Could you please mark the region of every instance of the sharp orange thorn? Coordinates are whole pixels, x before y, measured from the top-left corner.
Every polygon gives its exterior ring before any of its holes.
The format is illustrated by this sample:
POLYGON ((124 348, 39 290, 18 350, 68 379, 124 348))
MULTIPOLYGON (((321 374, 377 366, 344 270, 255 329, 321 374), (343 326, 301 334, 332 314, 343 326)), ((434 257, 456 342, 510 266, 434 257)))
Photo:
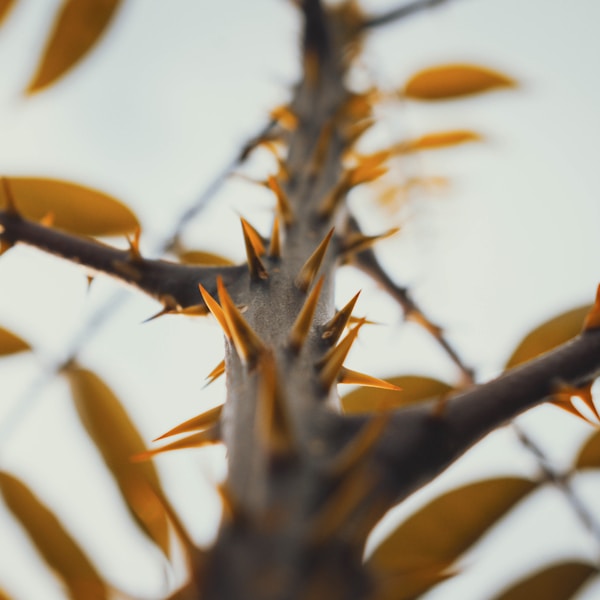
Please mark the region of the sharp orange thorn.
POLYGON ((343 384, 352 384, 396 391, 401 391, 401 388, 387 381, 359 372, 342 367, 338 380, 338 383, 343 384))
POLYGON ((255 251, 259 256, 265 255, 265 249, 264 242, 262 236, 258 232, 247 220, 240 216, 240 221, 241 219, 243 229, 248 236, 255 251))
POLYGON ((263 343, 241 314, 233 302, 226 289, 220 276, 217 279, 217 288, 224 316, 231 334, 231 338, 241 360, 246 363, 251 363, 255 361, 266 348, 263 343))
POLYGON ((353 329, 349 331, 345 338, 336 346, 330 349, 319 362, 315 365, 320 368, 320 379, 323 386, 327 389, 337 381, 344 361, 349 353, 351 347, 354 342, 363 323, 359 322, 353 329))
POLYGON ((153 440, 155 442, 174 435, 195 431, 208 429, 218 423, 222 413, 223 405, 219 405, 176 426, 153 440))
POLYGON ((290 347, 293 351, 298 352, 304 343, 310 331, 310 330, 324 280, 322 275, 307 298, 290 332, 289 339, 289 343, 290 347))
POLYGON ((593 422, 589 418, 584 415, 572 404, 571 400, 557 399, 550 399, 549 403, 559 408, 560 408, 573 415, 580 418, 585 421, 589 424, 596 427, 599 425, 593 422))
POLYGON ((281 244, 279 224, 279 219, 277 215, 275 215, 273 225, 269 250, 269 257, 275 259, 281 258, 281 244))
POLYGON ((580 387, 571 386, 571 385, 560 384, 553 395, 553 399, 560 403, 568 402, 568 403, 572 404, 572 397, 578 397, 600 422, 600 415, 595 405, 592 393, 593 382, 589 382, 589 383, 580 387))
POLYGON ((328 247, 330 241, 333 235, 334 228, 332 228, 307 260, 301 269, 295 281, 297 287, 302 291, 306 292, 315 278, 318 272, 328 247))
POLYGON ((323 339, 328 339, 331 344, 335 344, 342 335, 343 331, 350 321, 352 312, 359 296, 361 292, 359 291, 343 308, 339 310, 329 322, 325 325, 322 336, 323 339))
POLYGON ((597 292, 595 302, 591 310, 585 318, 582 331, 589 331, 600 328, 600 283, 597 288, 597 292))
POLYGON ((142 324, 144 324, 152 321, 160 317, 168 314, 172 314, 178 312, 172 307, 168 306, 164 306, 160 311, 142 321, 142 324))
MULTIPOLYGON (((248 223, 242 217, 241 220, 242 227, 247 257, 247 262, 251 278, 254 281, 263 280, 268 278, 268 274, 264 265, 260 259, 256 248, 252 240, 251 229, 248 223)), ((264 247, 261 242, 261 247, 264 253, 264 247)))
POLYGON ((332 216, 337 207, 339 206, 345 195, 350 189, 352 187, 350 181, 351 175, 351 171, 346 171, 342 177, 327 196, 324 199, 318 209, 318 215, 322 218, 326 218, 332 216))
POLYGON ((349 146, 354 145, 363 134, 375 124, 375 120, 371 118, 367 118, 362 121, 363 122, 355 123, 346 128, 345 133, 346 141, 349 146))
POLYGON ((225 373, 225 360, 222 360, 207 376, 206 378, 208 381, 205 387, 213 382, 225 373))
POLYGON ((285 225, 289 227, 294 222, 294 214, 289 199, 274 176, 270 175, 267 180, 267 187, 272 190, 276 197, 278 210, 285 225))
POLYGON ((209 310, 206 305, 202 304, 193 305, 182 308, 178 308, 176 312, 181 315, 190 316, 205 316, 209 314, 209 310))
POLYGON ((140 462, 148 460, 161 453, 174 450, 196 448, 214 444, 222 442, 220 437, 211 430, 204 430, 196 433, 166 445, 160 448, 153 449, 131 456, 129 461, 136 462, 140 462))
POLYGON ((55 216, 54 212, 50 211, 49 210, 40 220, 40 224, 46 227, 52 227, 54 224, 55 220, 55 216))
POLYGON ((279 106, 271 111, 270 115, 272 119, 277 121, 281 126, 288 130, 292 131, 297 128, 298 124, 298 118, 291 110, 288 106, 279 106))
POLYGON ((342 245, 342 251, 343 255, 347 255, 357 253, 365 250, 371 247, 378 242, 394 235, 400 231, 400 227, 395 227, 381 234, 373 236, 368 236, 358 233, 352 233, 343 240, 342 245))
POLYGON ((143 260, 139 247, 140 242, 141 230, 139 227, 137 227, 132 237, 126 236, 129 246, 130 260, 137 262, 143 260))
POLYGON ((217 302, 200 283, 199 286, 200 292, 208 309, 217 320, 224 332, 224 333, 228 339, 232 338, 231 332, 223 311, 221 307, 217 302))

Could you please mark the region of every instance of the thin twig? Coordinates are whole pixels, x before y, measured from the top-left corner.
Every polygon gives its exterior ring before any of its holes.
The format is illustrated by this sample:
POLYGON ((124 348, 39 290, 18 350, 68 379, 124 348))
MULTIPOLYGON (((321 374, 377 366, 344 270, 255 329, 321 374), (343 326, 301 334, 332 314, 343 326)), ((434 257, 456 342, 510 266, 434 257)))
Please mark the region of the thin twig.
POLYGON ((396 22, 407 17, 447 2, 449 0, 415 0, 415 1, 384 13, 380 15, 374 16, 365 20, 362 25, 362 29, 371 29, 396 22))

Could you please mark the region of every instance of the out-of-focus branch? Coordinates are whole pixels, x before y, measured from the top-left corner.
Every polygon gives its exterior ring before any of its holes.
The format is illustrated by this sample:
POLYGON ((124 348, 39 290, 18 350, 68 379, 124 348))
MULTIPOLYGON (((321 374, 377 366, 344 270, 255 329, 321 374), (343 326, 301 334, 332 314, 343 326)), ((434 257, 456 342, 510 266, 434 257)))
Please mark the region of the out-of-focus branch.
POLYGON ((405 18, 426 10, 448 2, 448 0, 416 0, 412 2, 386 12, 366 19, 362 25, 362 29, 371 29, 399 21, 405 18))

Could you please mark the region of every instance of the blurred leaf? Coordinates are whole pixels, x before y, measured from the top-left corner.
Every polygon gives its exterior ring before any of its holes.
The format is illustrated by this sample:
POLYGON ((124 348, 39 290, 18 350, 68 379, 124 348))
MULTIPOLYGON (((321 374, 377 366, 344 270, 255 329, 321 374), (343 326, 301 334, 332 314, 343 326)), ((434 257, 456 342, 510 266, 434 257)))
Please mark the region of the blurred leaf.
POLYGON ((53 513, 37 499, 25 485, 13 476, 0 472, 0 490, 9 509, 26 530, 37 549, 47 563, 64 581, 68 589, 70 598, 78 600, 100 600, 109 597, 109 593, 103 581, 86 556, 53 513))
POLYGON ((494 600, 530 600, 540 598, 547 600, 570 600, 580 587, 593 575, 599 573, 596 566, 574 561, 555 565, 538 572, 527 578, 522 580, 498 596, 494 600))
POLYGON ((463 64, 453 64, 434 67, 421 71, 412 77, 406 84, 403 92, 405 96, 411 99, 429 101, 451 99, 489 91, 493 89, 505 87, 512 87, 516 85, 514 81, 504 75, 483 67, 463 64))
POLYGON ((107 466, 111 472, 133 516, 147 536, 156 543, 168 557, 169 551, 169 533, 167 516, 158 496, 161 488, 155 468, 151 462, 132 462, 131 457, 147 451, 141 437, 127 415, 120 402, 102 380, 93 372, 77 367, 69 367, 66 371, 71 384, 75 405, 83 424, 102 455, 107 466))
POLYGON ((397 151, 402 153, 438 149, 474 141, 478 141, 482 139, 480 135, 472 131, 464 130, 456 130, 437 133, 431 133, 416 139, 403 142, 397 146, 397 151))
POLYGON ((441 564, 427 568, 407 571, 402 573, 396 573, 390 576, 376 576, 375 586, 377 586, 377 591, 371 600, 415 600, 439 583, 448 579, 455 574, 446 570, 449 564, 441 564))
POLYGON ((179 261, 185 264, 190 264, 212 266, 229 266, 235 263, 229 259, 219 255, 202 251, 190 250, 181 253, 178 255, 179 261))
POLYGON ((586 442, 581 449, 577 458, 575 467, 578 469, 589 468, 600 468, 600 431, 596 431, 586 442))
POLYGON ((24 351, 30 350, 31 348, 29 344, 11 332, 5 329, 0 327, 0 357, 24 351))
MULTIPOLYGON (((0 0, 0 24, 2 24, 8 15, 15 3, 15 0, 0 0)), ((0 594, 0 598, 2 597, 0 594)))
POLYGON ((342 397, 341 401, 342 409, 345 413, 352 414, 370 412, 384 411, 401 406, 405 406, 431 398, 442 396, 452 391, 452 387, 443 382, 427 377, 406 375, 385 379, 391 383, 403 389, 399 392, 382 389, 366 388, 359 388, 342 397))
POLYGON ((433 568, 437 565, 446 566, 455 560, 471 546, 522 498, 537 487, 537 483, 523 478, 505 477, 476 482, 448 492, 434 500, 411 516, 386 538, 375 550, 367 562, 377 572, 390 573, 433 568))
MULTIPOLYGON (((60 229, 81 235, 98 236, 120 235, 134 232, 139 226, 138 220, 131 210, 115 199, 101 192, 75 184, 63 181, 39 178, 26 178, 6 177, 18 211, 23 217, 38 221, 50 215, 54 226, 60 229)), ((6 191, 0 187, 0 208, 6 208, 6 191)))
POLYGON ((508 361, 505 368, 510 368, 534 358, 566 342, 581 332, 583 322, 591 307, 590 305, 585 305, 562 314, 542 324, 529 333, 521 342, 508 361))
POLYGON ((99 39, 107 27, 120 4, 121 0, 66 0, 57 15, 54 25, 36 73, 27 89, 27 94, 32 94, 52 84, 66 73, 80 61, 99 39))

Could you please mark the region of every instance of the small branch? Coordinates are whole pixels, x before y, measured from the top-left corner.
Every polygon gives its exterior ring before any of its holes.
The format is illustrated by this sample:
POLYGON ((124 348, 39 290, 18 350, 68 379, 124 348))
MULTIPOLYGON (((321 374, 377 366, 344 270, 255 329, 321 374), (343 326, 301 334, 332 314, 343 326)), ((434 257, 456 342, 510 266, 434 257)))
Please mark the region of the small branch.
MULTIPOLYGON (((397 285, 388 275, 382 267, 372 249, 368 249, 355 255, 350 263, 355 266, 373 278, 401 307, 405 314, 405 318, 416 321, 422 326, 433 336, 444 351, 459 369, 465 384, 471 384, 474 380, 473 370, 466 365, 445 336, 442 329, 429 320, 410 296, 407 288, 397 285)), ((360 232, 360 228, 355 219, 351 218, 349 222, 352 230, 360 232)))
MULTIPOLYGON (((600 376, 600 330, 592 330, 540 357, 505 373, 496 379, 458 394, 439 405, 439 400, 397 411, 393 414, 374 455, 374 459, 384 471, 384 488, 393 493, 397 502, 437 476, 479 440, 490 432, 526 410, 542 402, 553 393, 558 383, 577 384, 600 376)), ((366 417, 349 419, 349 428, 364 426, 366 417)))
POLYGON ((362 29, 371 29, 399 21, 405 18, 447 2, 449 0, 415 0, 415 1, 392 10, 377 16, 374 16, 365 20, 362 25, 362 29))
POLYGON ((88 238, 82 238, 43 226, 6 212, 0 212, 1 239, 11 244, 24 243, 97 272, 111 276, 148 294, 167 306, 183 308, 203 303, 197 287, 199 282, 212 293, 216 290, 216 276, 221 275, 226 284, 233 284, 246 270, 245 265, 230 267, 202 267, 178 264, 160 260, 149 260, 137 257, 127 250, 120 250, 88 238))

